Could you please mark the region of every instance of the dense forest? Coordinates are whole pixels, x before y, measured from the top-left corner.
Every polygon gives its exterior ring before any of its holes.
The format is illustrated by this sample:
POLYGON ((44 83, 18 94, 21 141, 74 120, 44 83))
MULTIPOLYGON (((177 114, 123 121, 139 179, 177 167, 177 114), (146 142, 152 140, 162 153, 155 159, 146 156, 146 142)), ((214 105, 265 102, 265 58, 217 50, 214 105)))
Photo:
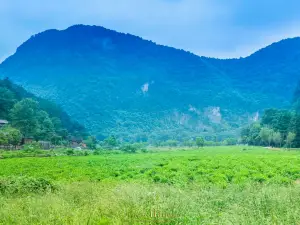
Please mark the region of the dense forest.
POLYGON ((20 144, 22 138, 26 138, 33 139, 37 141, 50 141, 56 144, 62 144, 73 138, 82 139, 87 135, 84 127, 78 123, 73 121, 59 106, 47 100, 35 96, 29 93, 19 86, 13 83, 8 79, 0 80, 0 120, 1 120, 9 123, 4 125, 0 131, 0 145, 16 145, 20 144))
POLYGON ((243 129, 241 133, 241 143, 246 143, 250 145, 258 145, 280 147, 284 146, 287 147, 300 147, 300 82, 299 82, 295 92, 292 104, 291 110, 270 109, 266 109, 260 121, 253 123, 249 126, 243 129))

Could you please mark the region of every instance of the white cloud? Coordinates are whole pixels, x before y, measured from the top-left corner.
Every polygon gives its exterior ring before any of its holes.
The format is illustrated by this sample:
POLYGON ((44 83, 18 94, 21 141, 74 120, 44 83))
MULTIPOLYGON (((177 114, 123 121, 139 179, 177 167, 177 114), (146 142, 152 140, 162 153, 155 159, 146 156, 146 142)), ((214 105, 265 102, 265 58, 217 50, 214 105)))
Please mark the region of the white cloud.
POLYGON ((236 0, 221 1, 217 0, 87 0, 83 1, 75 0, 54 0, 50 1, 32 0, 1 0, 0 9, 0 57, 14 51, 23 42, 33 34, 52 28, 63 29, 74 24, 80 24, 101 25, 108 28, 127 33, 131 33, 159 43, 187 50, 202 55, 220 57, 235 57, 247 55, 262 46, 278 40, 282 37, 287 37, 293 34, 299 35, 299 26, 292 26, 300 21, 298 10, 300 4, 297 0, 276 1, 267 0, 263 1, 257 0, 240 1, 236 0))

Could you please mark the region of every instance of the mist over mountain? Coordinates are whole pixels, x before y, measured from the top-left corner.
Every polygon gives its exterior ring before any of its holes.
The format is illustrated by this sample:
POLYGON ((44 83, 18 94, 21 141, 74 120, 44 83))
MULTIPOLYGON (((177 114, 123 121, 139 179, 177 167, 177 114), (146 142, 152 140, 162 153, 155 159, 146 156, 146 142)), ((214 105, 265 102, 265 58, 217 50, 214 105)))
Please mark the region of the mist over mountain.
POLYGON ((115 135, 123 139, 139 141, 162 139, 175 139, 182 140, 201 135, 212 137, 217 134, 221 136, 230 136, 238 132, 239 127, 256 119, 263 110, 270 107, 285 108, 290 107, 293 93, 300 76, 300 38, 287 39, 271 45, 245 58, 238 59, 222 60, 197 56, 186 51, 159 45, 132 35, 120 33, 100 27, 77 25, 61 31, 55 30, 49 30, 33 36, 18 48, 15 54, 4 61, 0 66, 0 77, 6 77, 23 86, 31 92, 41 97, 56 101, 67 111, 70 116, 84 124, 91 132, 99 136, 115 135))

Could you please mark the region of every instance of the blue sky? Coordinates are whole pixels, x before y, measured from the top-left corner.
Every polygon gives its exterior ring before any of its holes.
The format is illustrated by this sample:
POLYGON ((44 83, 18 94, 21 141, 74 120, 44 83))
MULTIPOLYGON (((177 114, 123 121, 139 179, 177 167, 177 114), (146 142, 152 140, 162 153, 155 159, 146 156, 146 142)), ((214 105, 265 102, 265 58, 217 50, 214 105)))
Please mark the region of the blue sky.
POLYGON ((52 0, 0 0, 0 61, 15 51, 18 46, 32 35, 47 29, 64 29, 74 24, 80 24, 99 25, 122 32, 134 34, 161 44, 167 45, 182 49, 188 50, 196 54, 213 57, 227 58, 245 56, 273 42, 289 37, 300 36, 300 1, 293 0, 166 0, 52 0))

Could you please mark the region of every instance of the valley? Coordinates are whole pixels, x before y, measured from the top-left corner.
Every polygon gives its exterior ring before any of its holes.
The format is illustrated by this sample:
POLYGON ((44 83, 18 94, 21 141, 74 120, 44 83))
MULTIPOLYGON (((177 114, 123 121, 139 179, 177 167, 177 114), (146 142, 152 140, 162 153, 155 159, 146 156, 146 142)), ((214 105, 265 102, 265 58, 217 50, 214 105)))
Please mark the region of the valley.
POLYGON ((155 43, 130 34, 121 33, 98 26, 75 25, 63 30, 48 30, 34 35, 18 47, 17 51, 0 64, 0 224, 99 224, 294 224, 299 223, 300 217, 300 67, 300 38, 286 39, 272 44, 244 58, 234 59, 224 59, 210 58, 155 43))

